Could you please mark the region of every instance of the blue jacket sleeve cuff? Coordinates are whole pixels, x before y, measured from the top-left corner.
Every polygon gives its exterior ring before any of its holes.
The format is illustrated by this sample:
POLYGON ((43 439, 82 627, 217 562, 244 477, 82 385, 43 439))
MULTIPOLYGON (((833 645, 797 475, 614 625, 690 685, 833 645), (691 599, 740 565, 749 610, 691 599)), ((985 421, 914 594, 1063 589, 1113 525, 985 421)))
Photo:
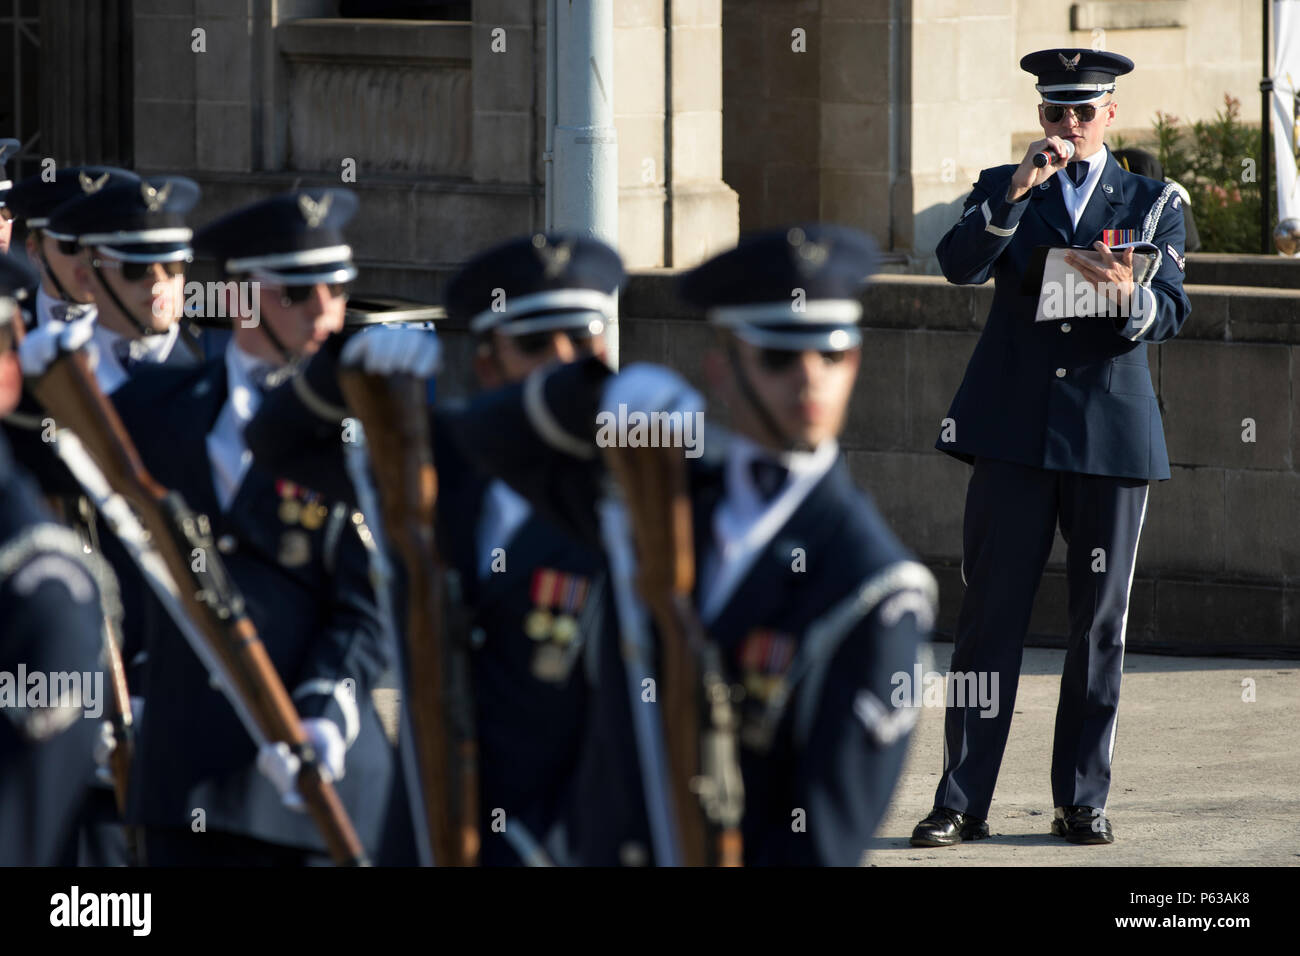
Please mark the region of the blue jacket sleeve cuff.
POLYGON ((1000 200, 995 207, 990 199, 985 199, 979 208, 985 224, 985 231, 1000 238, 1013 235, 1024 212, 1028 206, 1028 192, 1017 201, 1011 201, 1005 197, 1010 190, 1009 183, 1007 189, 1001 193, 1000 200))
POLYGON ((1158 306, 1154 293, 1147 287, 1137 285, 1134 289, 1126 316, 1122 315, 1114 319, 1116 331, 1123 337, 1136 342, 1151 326, 1156 316, 1158 306))

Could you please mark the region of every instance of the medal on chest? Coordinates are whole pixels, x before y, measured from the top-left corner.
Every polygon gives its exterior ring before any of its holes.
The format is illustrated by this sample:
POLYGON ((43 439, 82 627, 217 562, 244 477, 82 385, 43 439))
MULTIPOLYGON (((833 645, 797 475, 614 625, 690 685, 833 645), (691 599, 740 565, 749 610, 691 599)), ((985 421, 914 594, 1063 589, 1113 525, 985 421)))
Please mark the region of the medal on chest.
POLYGON ((589 579, 579 575, 561 572, 553 569, 539 568, 534 571, 530 587, 530 601, 533 608, 524 618, 523 627, 525 634, 535 644, 532 660, 532 672, 540 681, 555 682, 562 681, 569 671, 570 648, 578 634, 577 616, 584 606, 589 590, 589 579))

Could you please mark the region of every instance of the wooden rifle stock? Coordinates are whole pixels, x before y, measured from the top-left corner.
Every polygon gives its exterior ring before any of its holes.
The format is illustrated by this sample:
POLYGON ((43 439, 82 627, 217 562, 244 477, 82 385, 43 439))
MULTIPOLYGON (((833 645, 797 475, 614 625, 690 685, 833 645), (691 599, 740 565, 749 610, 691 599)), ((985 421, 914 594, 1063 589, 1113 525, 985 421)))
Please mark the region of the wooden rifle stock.
POLYGON ((454 748, 448 717, 449 696, 448 651, 444 630, 445 580, 434 535, 437 488, 425 381, 408 374, 381 376, 353 369, 340 369, 339 379, 343 394, 365 430, 385 536, 405 566, 408 607, 406 625, 407 677, 403 706, 410 708, 411 723, 418 760, 425 818, 436 865, 475 865, 480 841, 476 822, 477 792, 475 749, 472 739, 454 748), (462 784, 459 800, 454 802, 451 787, 458 774, 462 784), (453 805, 459 803, 460 821, 453 820, 453 805), (453 761, 459 761, 459 775, 453 761))
POLYGON ((679 447, 606 447, 604 451, 612 473, 623 491, 637 547, 638 587, 654 619, 659 636, 659 687, 673 799, 683 861, 689 866, 714 865, 741 866, 742 856, 738 814, 726 813, 713 821, 701 801, 701 793, 711 787, 701 753, 703 727, 700 705, 703 690, 707 695, 713 732, 731 732, 731 727, 717 727, 719 720, 730 723, 729 689, 714 665, 701 670, 700 657, 708 643, 691 600, 695 574, 692 517, 684 457, 679 447), (717 829, 716 839, 710 840, 710 829, 717 829))
POLYGON ((243 601, 209 540, 207 518, 190 511, 179 495, 162 487, 149 475, 114 409, 91 375, 84 352, 59 355, 44 374, 26 384, 58 424, 74 432, 113 489, 131 504, 178 588, 181 604, 214 653, 266 741, 287 743, 303 760, 296 787, 335 861, 338 865, 368 865, 365 852, 344 807, 331 783, 324 779, 291 700, 243 606, 243 601), (192 571, 190 552, 195 546, 205 549, 206 572, 192 571))
POLYGON ((125 822, 129 787, 130 769, 134 754, 133 718, 124 665, 120 650, 110 630, 106 624, 104 640, 108 676, 112 695, 112 709, 111 724, 116 745, 110 759, 117 809, 125 822))

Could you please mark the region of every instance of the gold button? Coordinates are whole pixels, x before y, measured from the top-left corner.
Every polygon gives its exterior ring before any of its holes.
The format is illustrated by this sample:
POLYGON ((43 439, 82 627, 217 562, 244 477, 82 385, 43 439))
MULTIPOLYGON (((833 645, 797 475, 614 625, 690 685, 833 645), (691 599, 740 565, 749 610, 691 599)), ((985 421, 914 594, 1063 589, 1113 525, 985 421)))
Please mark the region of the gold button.
POLYGON ((227 534, 223 534, 217 541, 217 547, 220 552, 224 554, 230 554, 235 550, 237 542, 233 535, 227 534))
POLYGON ((1071 326, 1069 322, 1065 322, 1060 326, 1060 330, 1064 333, 1067 333, 1071 331, 1071 326))
POLYGON ((1064 378, 1068 371, 1064 368, 1058 368, 1055 373, 1058 378, 1064 378))

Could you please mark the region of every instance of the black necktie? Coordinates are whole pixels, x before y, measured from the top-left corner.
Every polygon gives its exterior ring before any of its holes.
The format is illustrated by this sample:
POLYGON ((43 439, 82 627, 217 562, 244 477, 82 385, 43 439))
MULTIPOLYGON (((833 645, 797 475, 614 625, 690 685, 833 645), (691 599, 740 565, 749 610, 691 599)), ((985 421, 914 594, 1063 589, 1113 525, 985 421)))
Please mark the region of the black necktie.
POLYGON ((134 358, 131 354, 131 340, 125 339, 119 339, 113 346, 113 352, 123 370, 129 375, 141 364, 143 360, 134 358))
POLYGON ((1069 164, 1065 167, 1065 172, 1073 184, 1076 188, 1080 187, 1088 174, 1089 165, 1089 161, 1077 161, 1069 164))
POLYGON ((789 473, 786 467, 778 463, 762 457, 756 457, 750 463, 750 473, 755 487, 764 503, 769 502, 779 492, 786 482, 789 473))

